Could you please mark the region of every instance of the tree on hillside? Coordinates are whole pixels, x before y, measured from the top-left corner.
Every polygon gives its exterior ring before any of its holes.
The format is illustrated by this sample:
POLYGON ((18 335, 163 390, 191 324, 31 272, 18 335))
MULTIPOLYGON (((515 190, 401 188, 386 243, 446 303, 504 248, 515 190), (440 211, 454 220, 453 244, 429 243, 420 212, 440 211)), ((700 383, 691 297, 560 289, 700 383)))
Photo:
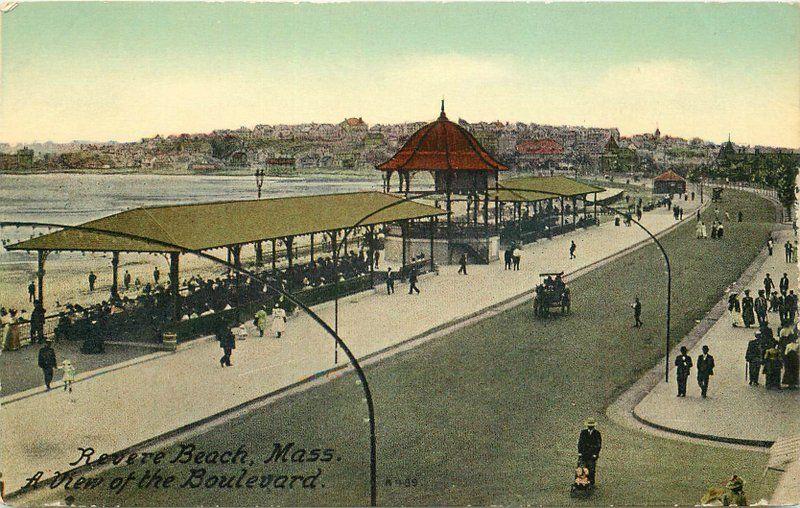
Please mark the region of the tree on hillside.
POLYGON ((798 166, 794 164, 783 166, 782 170, 779 174, 781 175, 777 186, 778 197, 781 203, 788 211, 795 202, 796 181, 798 173, 798 166))

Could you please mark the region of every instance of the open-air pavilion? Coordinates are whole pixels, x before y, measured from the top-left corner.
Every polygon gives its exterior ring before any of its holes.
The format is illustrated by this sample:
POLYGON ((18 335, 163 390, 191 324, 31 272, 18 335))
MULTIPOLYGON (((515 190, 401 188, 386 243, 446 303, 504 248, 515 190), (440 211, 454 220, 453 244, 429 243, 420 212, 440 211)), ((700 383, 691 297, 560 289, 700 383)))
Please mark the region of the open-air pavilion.
MULTIPOLYGON (((277 242, 283 242, 289 272, 296 259, 293 247, 298 237, 309 236, 310 259, 313 264, 315 256, 315 239, 323 238, 335 263, 341 248, 347 249, 347 241, 355 229, 362 229, 371 261, 377 244, 376 227, 391 223, 425 220, 432 221, 446 212, 435 207, 410 201, 393 195, 379 192, 354 192, 335 194, 136 208, 82 224, 76 228, 67 228, 7 246, 8 250, 36 252, 38 256, 38 298, 43 306, 45 264, 49 252, 59 251, 103 252, 112 254, 112 299, 118 295, 119 285, 118 269, 121 253, 154 253, 167 255, 170 260, 169 291, 172 298, 173 319, 178 319, 181 313, 179 280, 180 258, 183 254, 226 248, 233 266, 241 267, 241 251, 244 246, 272 242, 272 270, 276 268, 277 242)), ((370 278, 375 267, 370 261, 370 278)))
POLYGON ((598 193, 603 192, 603 188, 587 184, 562 176, 528 176, 499 181, 496 190, 490 190, 489 195, 495 204, 495 223, 499 229, 503 227, 514 231, 518 240, 533 239, 542 234, 553 235, 573 229, 581 224, 589 225, 597 222, 597 212, 596 197, 598 193), (587 204, 590 195, 594 196, 594 206, 591 215, 587 204), (505 213, 506 204, 510 204, 510 215, 505 213), (582 208, 579 213, 578 200, 581 200, 582 208))

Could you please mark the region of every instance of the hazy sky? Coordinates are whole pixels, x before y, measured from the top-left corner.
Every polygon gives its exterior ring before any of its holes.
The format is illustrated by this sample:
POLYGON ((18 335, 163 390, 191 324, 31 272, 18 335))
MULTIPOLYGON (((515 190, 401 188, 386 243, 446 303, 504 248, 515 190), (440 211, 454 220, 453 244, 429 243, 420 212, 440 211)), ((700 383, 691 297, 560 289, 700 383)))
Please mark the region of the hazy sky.
POLYGON ((731 131, 734 141, 800 147, 800 9, 797 5, 733 4, 406 4, 23 3, 2 18, 2 72, 0 141, 130 140, 161 133, 197 132, 267 123, 337 122, 348 116, 362 116, 369 124, 434 119, 443 95, 450 119, 495 120, 619 127, 623 134, 653 131, 657 124, 664 133, 722 141, 731 131))

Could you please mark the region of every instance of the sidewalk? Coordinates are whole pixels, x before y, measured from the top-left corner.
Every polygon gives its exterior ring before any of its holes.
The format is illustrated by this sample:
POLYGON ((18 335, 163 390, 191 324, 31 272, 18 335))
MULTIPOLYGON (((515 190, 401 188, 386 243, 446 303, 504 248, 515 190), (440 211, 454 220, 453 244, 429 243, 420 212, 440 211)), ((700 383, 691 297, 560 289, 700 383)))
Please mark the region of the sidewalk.
MULTIPOLYGON (((758 328, 733 328, 726 308, 721 317, 708 331, 689 353, 695 363, 703 345, 708 345, 715 360, 714 374, 711 378, 707 400, 701 398, 694 367, 688 380, 687 398, 678 398, 674 367, 670 370, 670 383, 660 382, 634 409, 634 415, 649 425, 683 434, 763 446, 780 438, 800 435, 800 391, 770 391, 765 389, 762 374, 760 387, 750 387, 745 377, 745 353, 748 341, 752 339, 758 328)), ((740 288, 740 292, 747 288, 756 296, 759 288, 763 290, 763 279, 768 272, 777 283, 784 272, 788 273, 791 288, 798 292, 798 265, 784 262, 782 245, 791 234, 791 229, 777 232, 775 254, 768 256, 749 283, 740 288)), ((769 319, 777 338, 778 314, 770 313, 769 319)))
MULTIPOLYGON (((68 463, 75 460, 77 447, 91 446, 100 454, 121 450, 256 399, 333 367, 334 341, 307 315, 291 317, 283 339, 253 337, 237 343, 231 368, 221 369, 218 362, 222 351, 212 340, 126 368, 122 368, 76 383, 71 396, 59 390, 37 394, 3 405, 3 472, 7 492, 18 490, 29 476, 42 469, 44 477, 69 469, 68 463)), ((469 276, 457 275, 455 266, 442 267, 441 274, 420 280, 421 295, 407 295, 407 285, 399 284, 395 295, 386 295, 383 289, 340 300, 339 333, 357 357, 368 355, 531 290, 539 281, 539 272, 564 270, 568 274, 643 241, 648 236, 637 227, 616 227, 611 222, 526 246, 520 272, 504 271, 501 263, 468 266, 469 276), (568 261, 568 248, 573 238, 577 245, 577 259, 568 261)), ((663 207, 645 214, 642 223, 656 234, 676 224, 671 213, 663 207)), ((333 305, 324 304, 314 309, 327 323, 333 323, 333 305)), ((700 199, 686 203, 685 220, 691 221, 700 199)), ((339 364, 347 360, 339 351, 339 364)))

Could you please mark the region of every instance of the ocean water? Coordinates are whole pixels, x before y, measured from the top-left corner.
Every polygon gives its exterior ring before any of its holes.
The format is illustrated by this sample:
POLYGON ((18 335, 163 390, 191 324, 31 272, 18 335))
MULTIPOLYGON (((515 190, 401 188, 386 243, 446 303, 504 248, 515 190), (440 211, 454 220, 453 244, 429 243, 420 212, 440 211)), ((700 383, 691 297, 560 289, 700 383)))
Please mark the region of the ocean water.
MULTIPOLYGON (((73 225, 136 207, 145 206, 229 200, 256 199, 257 193, 254 176, 158 175, 49 174, 45 175, 0 175, 0 220, 55 223, 73 225)), ((262 189, 262 198, 371 190, 381 190, 381 176, 376 172, 361 176, 324 174, 299 177, 266 177, 262 189)), ((13 243, 48 231, 45 229, 15 228, 3 228, 0 234, 4 242, 13 243)), ((0 265, 29 264, 34 256, 0 249, 0 265)))

